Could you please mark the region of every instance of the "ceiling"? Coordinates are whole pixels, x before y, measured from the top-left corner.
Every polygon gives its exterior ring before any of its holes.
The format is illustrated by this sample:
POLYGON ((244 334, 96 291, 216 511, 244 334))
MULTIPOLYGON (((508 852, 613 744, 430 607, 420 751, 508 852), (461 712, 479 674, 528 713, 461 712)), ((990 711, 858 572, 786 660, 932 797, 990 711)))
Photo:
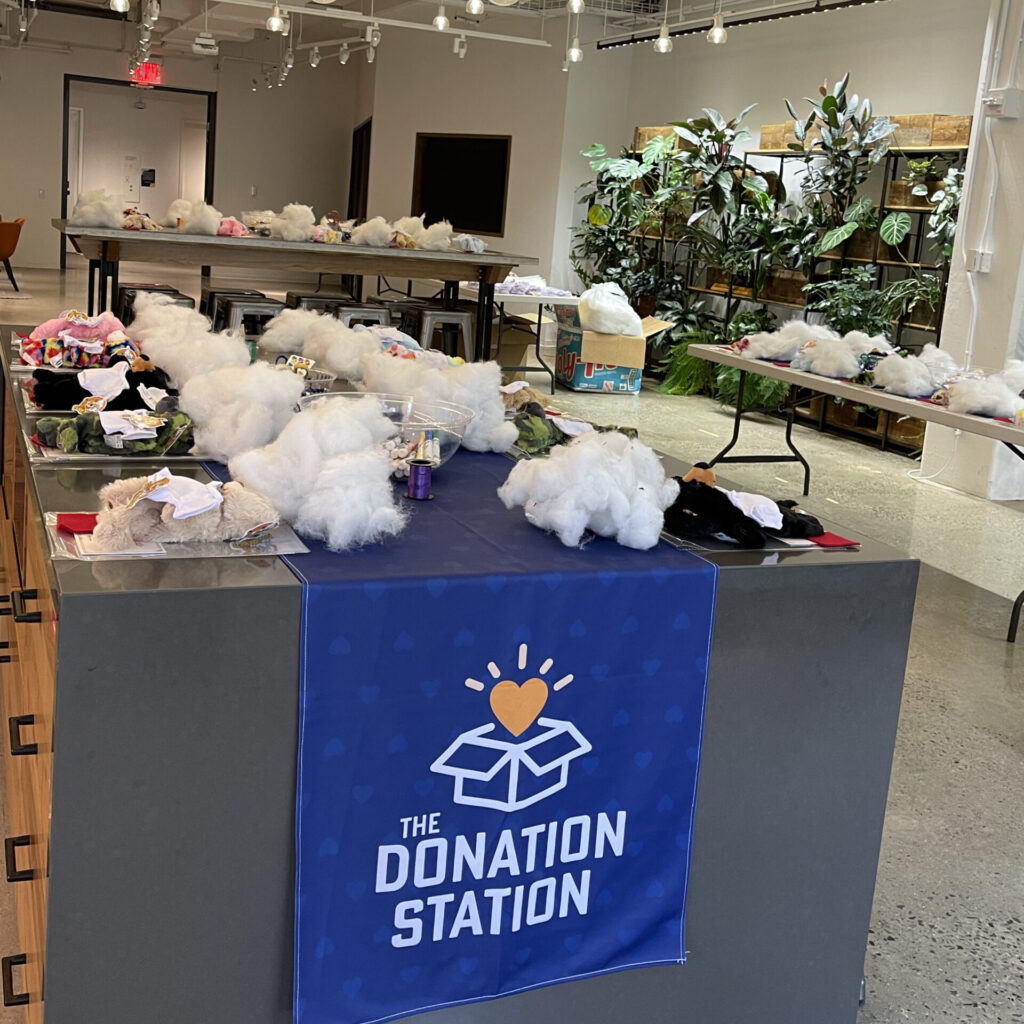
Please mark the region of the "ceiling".
MULTIPOLYGON (((586 34, 591 37, 616 37, 658 26, 665 18, 672 27, 700 29, 719 8, 727 21, 764 18, 807 10, 825 11, 850 0, 586 0, 586 15, 604 19, 586 34)), ((188 51, 195 36, 206 27, 219 42, 244 43, 267 40, 266 18, 273 0, 250 7, 224 0, 161 0, 159 20, 152 31, 154 51, 188 51)), ((357 36, 365 26, 357 20, 347 21, 337 18, 342 10, 428 26, 439 0, 336 0, 329 4, 287 0, 293 8, 303 7, 303 13, 293 16, 292 45, 357 36)), ((520 31, 516 29, 515 20, 560 18, 566 16, 566 0, 521 0, 510 8, 489 3, 481 16, 469 17, 464 12, 464 0, 448 0, 447 12, 454 28, 489 32, 493 18, 504 18, 501 31, 508 35, 538 35, 524 20, 520 31)), ((17 5, 24 2, 31 18, 31 11, 81 15, 107 19, 121 19, 109 9, 108 0, 11 0, 0 0, 0 12, 6 15, 6 35, 12 42, 17 40, 17 5)), ((127 18, 130 44, 134 44, 134 31, 138 23, 140 0, 134 0, 127 18)), ((60 18, 67 36, 65 43, 75 43, 73 18, 60 18)), ((40 24, 49 42, 53 39, 46 18, 40 24)), ((37 26, 30 23, 29 42, 37 26)))

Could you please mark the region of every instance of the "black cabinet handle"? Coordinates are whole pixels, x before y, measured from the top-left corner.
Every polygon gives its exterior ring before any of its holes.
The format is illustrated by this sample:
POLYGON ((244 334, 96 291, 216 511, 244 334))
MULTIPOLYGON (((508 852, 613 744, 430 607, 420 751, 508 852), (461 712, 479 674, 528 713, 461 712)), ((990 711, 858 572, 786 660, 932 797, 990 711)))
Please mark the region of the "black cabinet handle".
POLYGON ((36 589, 25 589, 21 590, 13 590, 10 595, 14 621, 18 623, 40 623, 42 617, 39 611, 30 612, 26 611, 25 602, 37 599, 38 595, 36 589))
POLYGON ((20 847, 28 847, 31 843, 31 837, 27 835, 12 837, 7 837, 4 841, 4 850, 7 882, 13 882, 34 880, 35 876, 35 869, 27 869, 19 870, 16 865, 16 850, 20 847))
POLYGON ((27 955, 22 953, 11 956, 0 957, 0 977, 2 977, 3 1000, 4 1006, 12 1006, 25 1005, 30 1001, 28 993, 14 993, 13 966, 24 966, 27 962, 27 955))
POLYGON ((21 755, 32 755, 38 753, 38 745, 34 743, 22 744, 20 736, 20 727, 34 724, 34 715, 11 716, 8 721, 11 754, 16 756, 21 755))

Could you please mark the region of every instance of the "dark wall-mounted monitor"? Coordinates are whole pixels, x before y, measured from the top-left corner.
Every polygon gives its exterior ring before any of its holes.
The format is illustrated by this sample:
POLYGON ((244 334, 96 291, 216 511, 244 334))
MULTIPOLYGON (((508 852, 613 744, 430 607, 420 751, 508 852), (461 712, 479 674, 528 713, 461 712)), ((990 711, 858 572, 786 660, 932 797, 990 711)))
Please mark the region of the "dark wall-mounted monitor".
POLYGON ((511 136, 439 134, 418 133, 416 137, 415 160, 411 212, 415 215, 423 213, 427 224, 448 219, 457 231, 483 235, 504 235, 511 142, 511 136))

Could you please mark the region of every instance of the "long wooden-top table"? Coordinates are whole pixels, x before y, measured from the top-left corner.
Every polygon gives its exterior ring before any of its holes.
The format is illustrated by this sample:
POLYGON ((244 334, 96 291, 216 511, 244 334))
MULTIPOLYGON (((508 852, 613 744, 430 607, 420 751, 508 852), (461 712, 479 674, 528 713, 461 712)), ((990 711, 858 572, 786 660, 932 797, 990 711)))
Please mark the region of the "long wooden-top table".
POLYGON ((477 358, 489 356, 490 325, 493 318, 494 286, 516 266, 537 264, 536 258, 488 251, 480 254, 449 251, 442 252, 306 242, 292 242, 255 236, 243 238, 183 234, 171 229, 155 232, 68 225, 67 220, 56 218, 51 222, 99 272, 99 304, 103 309, 116 293, 120 260, 177 263, 204 268, 214 265, 281 271, 298 271, 358 276, 391 276, 412 279, 439 279, 444 282, 445 304, 457 303, 459 281, 470 281, 478 284, 476 336, 477 358))
MULTIPOLYGON (((718 364, 734 367, 741 370, 732 439, 709 463, 794 461, 803 464, 805 475, 804 495, 809 492, 810 466, 792 441, 793 409, 816 395, 828 395, 849 400, 999 441, 1024 461, 1024 427, 987 417, 954 412, 941 405, 886 393, 879 389, 819 375, 763 360, 744 358, 729 346, 693 344, 688 347, 688 354, 718 364), (787 412, 785 440, 791 454, 728 455, 737 443, 744 411, 742 406, 746 373, 754 373, 789 383, 799 390, 783 405, 787 412)), ((1024 605, 1024 590, 1014 602, 1007 639, 1011 643, 1015 641, 1024 605)))

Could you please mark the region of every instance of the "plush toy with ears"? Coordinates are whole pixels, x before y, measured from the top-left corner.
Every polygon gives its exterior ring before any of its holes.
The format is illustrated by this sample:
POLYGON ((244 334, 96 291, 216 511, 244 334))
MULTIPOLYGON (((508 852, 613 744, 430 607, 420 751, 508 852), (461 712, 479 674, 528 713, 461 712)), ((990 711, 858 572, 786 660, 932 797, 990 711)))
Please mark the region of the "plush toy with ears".
POLYGON ((231 482, 219 487, 215 484, 204 484, 189 478, 175 477, 165 470, 150 477, 129 478, 115 481, 102 488, 98 494, 105 507, 99 512, 93 536, 99 544, 111 550, 120 550, 142 542, 230 541, 254 536, 277 525, 278 514, 267 498, 237 482, 231 482), (175 518, 190 505, 194 507, 213 506, 185 518, 175 518), (178 504, 165 500, 168 490, 174 491, 178 504))

